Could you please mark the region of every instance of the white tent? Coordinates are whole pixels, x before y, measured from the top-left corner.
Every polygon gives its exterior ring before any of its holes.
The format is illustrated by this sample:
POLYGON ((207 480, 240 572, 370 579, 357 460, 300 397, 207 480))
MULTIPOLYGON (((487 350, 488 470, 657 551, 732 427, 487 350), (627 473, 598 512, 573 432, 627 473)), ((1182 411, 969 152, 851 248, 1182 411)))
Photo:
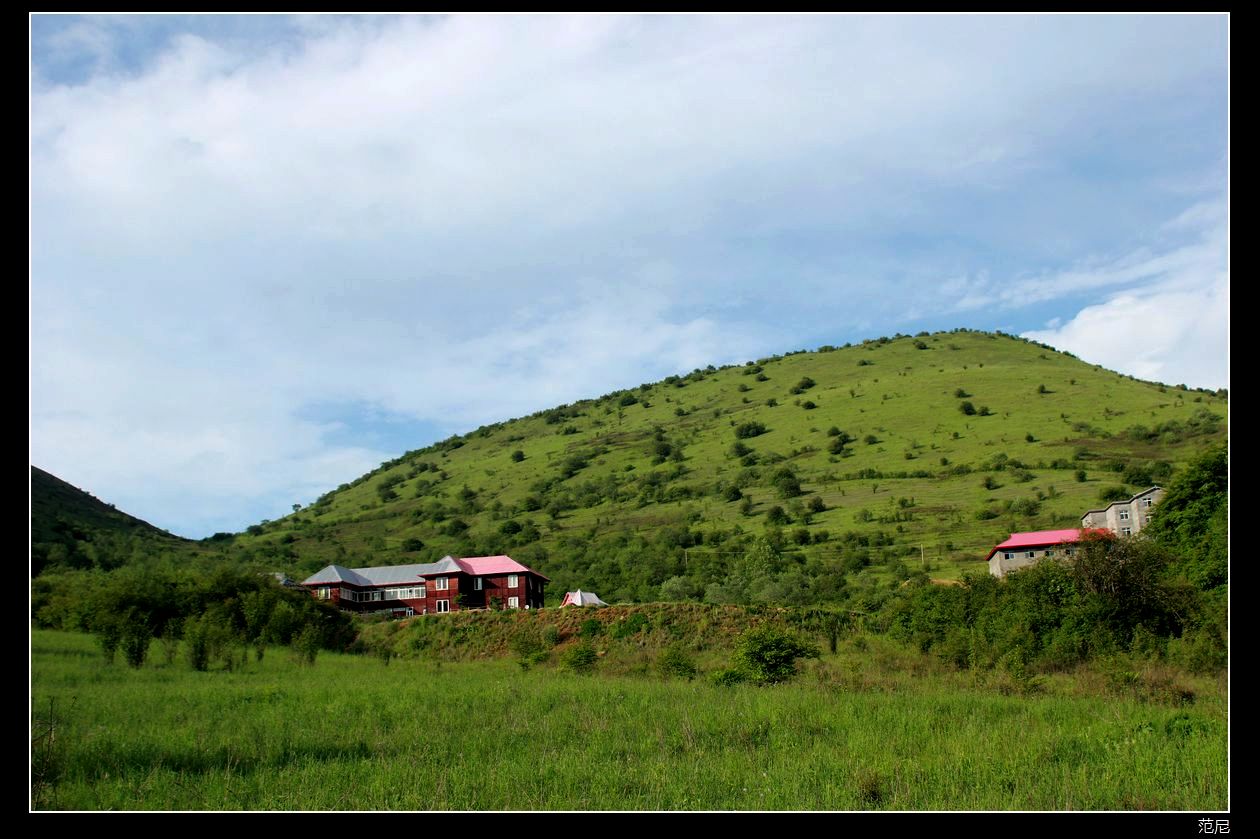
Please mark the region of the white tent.
POLYGON ((594 593, 577 590, 578 591, 567 592, 561 604, 561 607, 570 605, 585 606, 607 606, 608 604, 601 599, 594 593))

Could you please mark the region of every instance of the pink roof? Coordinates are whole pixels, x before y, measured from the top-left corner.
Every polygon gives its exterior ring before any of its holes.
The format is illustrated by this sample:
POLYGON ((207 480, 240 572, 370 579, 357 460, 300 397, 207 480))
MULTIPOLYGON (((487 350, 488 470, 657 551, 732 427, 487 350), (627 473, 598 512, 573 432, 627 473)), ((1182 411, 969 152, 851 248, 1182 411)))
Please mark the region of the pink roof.
POLYGON ((1103 530, 1062 529, 1056 530, 1014 533, 1005 541, 994 547, 986 558, 991 558, 997 551, 1012 549, 1048 546, 1078 542, 1083 534, 1109 534, 1109 531, 1103 530))
POLYGON ((545 580, 549 579, 505 555, 485 557, 468 557, 455 560, 469 575, 483 575, 533 573, 545 580))

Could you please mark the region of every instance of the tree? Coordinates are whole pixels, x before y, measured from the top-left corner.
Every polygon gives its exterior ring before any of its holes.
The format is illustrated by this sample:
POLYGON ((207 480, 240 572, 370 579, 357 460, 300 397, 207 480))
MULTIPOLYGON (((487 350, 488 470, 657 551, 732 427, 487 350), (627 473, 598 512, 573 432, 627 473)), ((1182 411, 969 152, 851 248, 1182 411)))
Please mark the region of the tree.
POLYGON ((976 414, 975 406, 969 401, 960 402, 959 408, 960 412, 967 416, 971 416, 976 414))
POLYGON ((1206 589, 1226 584, 1228 576, 1228 452, 1223 444, 1207 449, 1174 477, 1161 501, 1152 508, 1151 520, 1145 532, 1176 553, 1176 568, 1199 588, 1206 589))
POLYGON ((512 452, 511 457, 512 462, 520 462, 525 459, 525 455, 523 451, 518 449, 512 452))

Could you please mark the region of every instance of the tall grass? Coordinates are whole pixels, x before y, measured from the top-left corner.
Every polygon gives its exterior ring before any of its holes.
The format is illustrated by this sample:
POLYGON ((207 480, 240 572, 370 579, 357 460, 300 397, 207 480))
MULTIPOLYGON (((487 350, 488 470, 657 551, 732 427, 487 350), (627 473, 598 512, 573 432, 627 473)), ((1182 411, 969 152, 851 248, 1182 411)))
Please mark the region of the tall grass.
POLYGON ((139 670, 104 663, 88 636, 35 631, 32 646, 33 708, 60 708, 58 762, 35 806, 72 809, 344 809, 348 810, 689 809, 1222 809, 1228 807, 1224 694, 1201 690, 1198 703, 1181 706, 1080 690, 1081 683, 1057 676, 1036 696, 1008 695, 877 639, 864 653, 847 642, 792 683, 768 689, 603 673, 576 676, 548 667, 523 671, 509 660, 438 664, 430 660, 395 660, 388 668, 371 656, 321 655, 313 668, 298 666, 279 650, 236 671, 200 672, 152 661, 139 670))

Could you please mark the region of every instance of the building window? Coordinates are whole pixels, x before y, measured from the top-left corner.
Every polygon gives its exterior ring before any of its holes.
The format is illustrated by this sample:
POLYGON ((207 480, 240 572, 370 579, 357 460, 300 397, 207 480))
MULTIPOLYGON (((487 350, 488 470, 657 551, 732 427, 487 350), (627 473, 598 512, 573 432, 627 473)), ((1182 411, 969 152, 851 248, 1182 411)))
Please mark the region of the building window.
POLYGON ((444 613, 449 612, 449 600, 436 600, 437 608, 437 613, 444 613))
POLYGON ((1056 552, 1052 549, 1047 549, 1045 552, 1045 556, 1048 557, 1053 557, 1055 553, 1056 552))
POLYGON ((439 591, 445 591, 449 590, 449 578, 442 577, 435 580, 435 589, 439 591))
POLYGON ((1152 504, 1152 499, 1148 497, 1141 500, 1141 505, 1144 507, 1150 507, 1152 504))
POLYGON ((508 607, 514 609, 519 608, 519 597, 513 596, 508 598, 508 607))
POLYGON ((1014 557, 1014 553, 1010 552, 1005 552, 1004 556, 1006 560, 1012 560, 1014 557))
POLYGON ((507 584, 508 588, 516 588, 519 584, 518 575, 509 575, 507 584))
POLYGON ((330 595, 330 588, 326 586, 318 588, 318 599, 323 600, 329 599, 330 595))
POLYGON ((1129 520, 1130 516, 1129 511, 1125 510, 1119 511, 1119 519, 1123 521, 1129 520))
POLYGON ((477 591, 483 590, 484 586, 484 580, 479 577, 473 579, 473 589, 477 591))
POLYGON ((1035 558, 1035 552, 1033 551, 1028 551, 1026 555, 1026 557, 1030 559, 1035 558))
POLYGON ((1131 528, 1127 527, 1121 527, 1119 532, 1123 535, 1131 535, 1131 528))

